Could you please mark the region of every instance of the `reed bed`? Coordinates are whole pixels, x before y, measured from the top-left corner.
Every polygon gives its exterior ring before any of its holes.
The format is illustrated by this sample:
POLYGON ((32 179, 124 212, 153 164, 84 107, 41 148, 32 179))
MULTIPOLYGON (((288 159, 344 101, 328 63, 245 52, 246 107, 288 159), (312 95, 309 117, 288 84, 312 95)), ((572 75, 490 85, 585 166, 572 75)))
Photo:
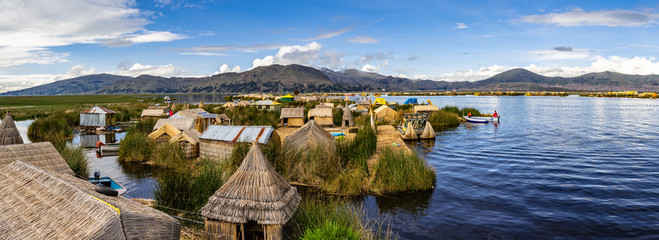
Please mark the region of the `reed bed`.
POLYGON ((179 166, 173 171, 168 171, 158 177, 157 180, 158 185, 154 193, 154 197, 158 205, 168 207, 157 209, 173 214, 203 221, 199 214, 193 214, 200 210, 206 203, 208 199, 224 182, 222 168, 212 161, 203 160, 200 165, 183 167, 179 166), (180 212, 172 212, 167 208, 172 208, 187 211, 193 213, 183 214, 180 212))
POLYGON ((342 140, 337 143, 337 153, 340 158, 344 168, 357 168, 361 169, 368 174, 367 158, 375 152, 377 145, 377 137, 371 126, 362 126, 357 133, 353 140, 342 140))
POLYGON ((443 110, 441 110, 433 113, 429 116, 428 120, 431 124, 434 130, 438 131, 447 129, 447 128, 459 126, 460 122, 460 116, 452 112, 447 111, 443 110))
POLYGON ((67 113, 63 111, 57 111, 46 117, 36 119, 28 128, 28 137, 33 142, 49 141, 53 142, 58 141, 63 141, 72 139, 75 126, 79 125, 79 115, 77 112, 71 113, 67 113))
POLYGON ((393 239, 397 238, 391 232, 388 224, 379 219, 373 220, 369 220, 366 212, 360 207, 349 203, 344 200, 330 199, 307 198, 302 200, 296 213, 284 227, 284 235, 285 239, 383 239, 393 239))
POLYGON ((144 162, 150 160, 154 145, 154 143, 147 137, 147 133, 140 131, 129 131, 121 142, 118 154, 118 160, 126 162, 144 162))
POLYGON ((232 121, 232 125, 240 125, 263 126, 271 126, 277 129, 279 122, 279 113, 272 111, 264 110, 260 110, 255 107, 247 106, 243 107, 237 107, 227 111, 225 113, 232 121))
POLYGON ((328 151, 326 147, 322 145, 318 146, 314 146, 304 151, 291 146, 284 145, 278 157, 272 158, 268 158, 279 174, 290 181, 293 181, 318 186, 335 177, 341 169, 341 163, 335 152, 328 151))
POLYGON ((374 171, 370 186, 370 191, 375 194, 385 194, 426 190, 434 188, 436 175, 435 170, 422 159, 418 157, 415 153, 409 153, 395 150, 391 148, 387 147, 380 153, 377 164, 374 167, 374 171))
POLYGON ((481 115, 480 111, 474 108, 466 107, 461 109, 455 106, 446 106, 440 110, 443 110, 449 112, 451 112, 456 114, 459 116, 465 116, 470 112, 471 112, 473 116, 481 116, 481 115))

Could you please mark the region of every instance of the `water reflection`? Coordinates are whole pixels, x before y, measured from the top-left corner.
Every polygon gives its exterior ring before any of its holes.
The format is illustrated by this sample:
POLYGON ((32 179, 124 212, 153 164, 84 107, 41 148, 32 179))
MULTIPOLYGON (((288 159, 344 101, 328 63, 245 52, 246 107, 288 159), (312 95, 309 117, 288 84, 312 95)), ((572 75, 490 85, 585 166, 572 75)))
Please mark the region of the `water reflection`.
POLYGON ((389 196, 375 197, 375 201, 380 213, 397 214, 407 214, 415 216, 426 215, 428 214, 427 210, 431 204, 431 200, 434 190, 430 190, 426 191, 421 191, 412 193, 389 196))

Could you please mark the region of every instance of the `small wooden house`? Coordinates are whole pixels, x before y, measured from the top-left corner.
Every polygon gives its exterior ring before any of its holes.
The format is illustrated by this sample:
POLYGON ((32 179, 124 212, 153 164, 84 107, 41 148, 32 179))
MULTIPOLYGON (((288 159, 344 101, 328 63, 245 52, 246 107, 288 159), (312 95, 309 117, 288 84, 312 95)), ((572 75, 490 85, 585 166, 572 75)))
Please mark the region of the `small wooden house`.
POLYGON ((0 209, 0 239, 179 239, 181 226, 177 220, 157 210, 120 196, 113 197, 98 193, 88 181, 77 177, 50 142, 0 146, 0 209))
POLYGON ((266 144, 272 141, 280 142, 279 136, 272 126, 239 126, 211 125, 199 138, 199 148, 200 156, 220 161, 224 160, 230 156, 236 143, 248 143, 256 140, 259 144, 266 144))
POLYGON ((204 230, 206 234, 206 239, 236 240, 241 239, 257 239, 276 240, 283 239, 282 229, 284 224, 289 221, 297 209, 301 198, 296 188, 292 186, 281 176, 275 170, 268 162, 256 143, 252 143, 251 148, 241 165, 236 171, 209 199, 206 205, 201 209, 201 213, 205 220, 204 230))
POLYGON ((7 111, 5 117, 0 124, 0 145, 23 144, 23 140, 14 122, 10 111, 7 111))
POLYGON ((80 127, 101 127, 113 125, 115 121, 114 115, 115 117, 116 112, 110 109, 104 107, 97 106, 84 110, 80 112, 80 127))
POLYGON ((261 110, 266 110, 279 112, 281 109, 281 103, 276 102, 271 100, 262 100, 254 103, 254 104, 252 105, 261 110))
POLYGON ((308 119, 316 121, 317 124, 321 126, 333 126, 333 111, 332 113, 333 108, 326 108, 323 107, 319 108, 311 109, 308 114, 308 119))
POLYGON ((169 107, 165 106, 151 106, 146 109, 144 109, 141 115, 143 119, 147 118, 151 118, 156 119, 169 116, 170 112, 170 111, 169 107))
POLYGON ((433 105, 415 105, 413 111, 413 113, 425 113, 430 114, 434 112, 438 112, 439 110, 439 108, 437 106, 433 105))
POLYGON ((280 126, 297 127, 303 126, 304 124, 304 109, 302 108, 284 108, 281 110, 280 121, 280 126))
POLYGON ((355 124, 354 121, 352 114, 348 105, 346 105, 343 110, 342 121, 342 127, 354 127, 355 124))

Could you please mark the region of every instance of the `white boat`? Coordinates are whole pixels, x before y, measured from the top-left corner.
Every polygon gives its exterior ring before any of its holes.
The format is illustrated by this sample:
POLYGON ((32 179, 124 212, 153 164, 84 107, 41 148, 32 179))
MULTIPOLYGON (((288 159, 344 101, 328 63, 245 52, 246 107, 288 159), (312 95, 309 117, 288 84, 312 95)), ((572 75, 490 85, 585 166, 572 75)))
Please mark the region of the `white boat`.
POLYGON ((119 144, 108 144, 100 146, 98 150, 101 155, 104 156, 114 156, 118 155, 119 147, 120 149, 119 144))
POLYGON ((475 117, 463 116, 463 117, 467 122, 476 123, 480 123, 497 122, 497 124, 500 120, 500 117, 475 117))

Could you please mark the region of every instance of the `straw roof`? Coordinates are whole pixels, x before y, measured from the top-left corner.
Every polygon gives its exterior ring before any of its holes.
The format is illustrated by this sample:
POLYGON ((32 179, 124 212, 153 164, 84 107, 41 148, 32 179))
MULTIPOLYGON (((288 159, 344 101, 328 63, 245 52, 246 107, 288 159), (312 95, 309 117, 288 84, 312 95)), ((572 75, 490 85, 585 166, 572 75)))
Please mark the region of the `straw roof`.
POLYGON ((222 105, 224 108, 232 108, 237 106, 237 104, 233 102, 228 102, 222 105))
POLYGON ((289 118, 304 118, 304 109, 302 108, 282 108, 281 110, 280 119, 289 118))
POLYGON ((278 225, 286 223, 293 215, 297 208, 301 198, 296 189, 289 184, 284 178, 280 176, 268 162, 256 143, 252 143, 251 149, 236 172, 210 197, 208 202, 201 210, 202 215, 207 219, 236 223, 246 223, 250 220, 255 220, 258 224, 271 225, 278 225))
POLYGON ((10 112, 8 111, 5 117, 0 124, 0 145, 22 144, 24 143, 16 126, 14 122, 10 112))
POLYGON ((0 171, 0 213, 0 238, 5 239, 126 239, 121 222, 120 212, 53 174, 21 161, 16 161, 11 164, 2 167, 0 171))
POLYGON ((150 133, 147 137, 153 140, 157 139, 163 135, 167 135, 171 138, 181 133, 182 132, 175 127, 168 123, 167 123, 150 133))
POLYGON ((216 117, 219 119, 223 121, 228 121, 232 120, 227 116, 229 115, 227 115, 223 113, 224 114, 220 114, 216 117))
POLYGON ((195 119, 188 118, 180 119, 174 119, 171 118, 167 119, 159 119, 154 126, 153 130, 155 130, 165 125, 165 124, 169 124, 176 128, 177 129, 183 131, 181 130, 193 129, 195 126, 195 119))
POLYGON ((177 135, 173 136, 169 141, 171 143, 177 142, 186 141, 193 144, 198 144, 198 140, 201 135, 196 129, 190 129, 188 130, 180 131, 177 135))
POLYGON ((414 108, 414 113, 420 112, 424 112, 439 111, 439 109, 437 106, 433 105, 415 105, 414 108))
POLYGON ((251 104, 250 102, 245 100, 242 100, 238 102, 237 105, 238 106, 250 106, 251 104))
POLYGON ((62 174, 74 175, 73 171, 72 171, 61 156, 50 142, 42 142, 38 143, 22 144, 0 146, 0 167, 3 167, 16 161, 22 161, 51 172, 62 174))
POLYGON ((160 117, 166 115, 169 111, 169 107, 165 106, 151 106, 146 109, 144 109, 141 115, 141 117, 146 117, 144 116, 153 117, 160 117))
POLYGON ((286 137, 284 141, 285 145, 295 147, 301 150, 304 150, 318 146, 323 145, 327 148, 328 151, 333 153, 336 148, 336 143, 333 136, 328 132, 320 126, 316 124, 314 120, 311 120, 291 134, 286 137))
POLYGON ((375 110, 374 110, 376 121, 394 122, 392 121, 394 121, 397 114, 397 112, 386 105, 383 105, 375 110))
POLYGON ((320 108, 310 109, 308 114, 310 118, 313 117, 333 117, 332 110, 332 108, 328 108, 322 107, 320 108))
POLYGON ((200 108, 195 108, 193 109, 189 109, 180 111, 171 116, 170 119, 178 119, 191 118, 195 118, 201 113, 206 113, 206 111, 204 109, 200 108))

